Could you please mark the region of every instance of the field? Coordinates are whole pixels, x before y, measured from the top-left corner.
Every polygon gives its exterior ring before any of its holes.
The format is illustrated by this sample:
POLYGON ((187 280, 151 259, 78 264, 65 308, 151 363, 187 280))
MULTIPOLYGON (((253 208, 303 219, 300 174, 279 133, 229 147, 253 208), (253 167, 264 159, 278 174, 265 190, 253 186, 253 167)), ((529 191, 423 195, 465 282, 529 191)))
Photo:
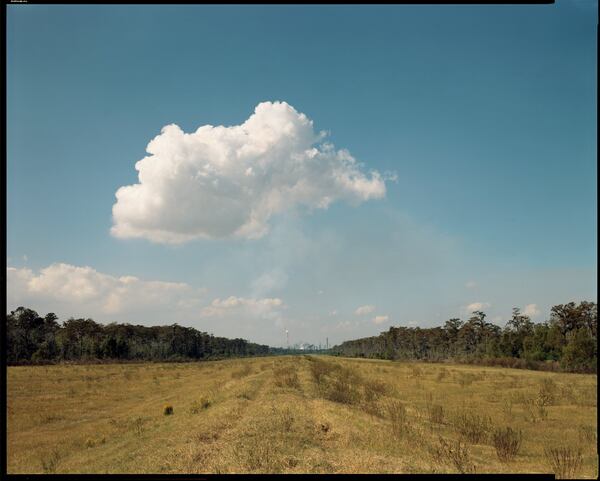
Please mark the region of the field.
POLYGON ((565 374, 446 364, 407 363, 312 356, 289 356, 174 364, 125 364, 24 367, 8 367, 8 426, 8 473, 464 473, 556 473, 562 477, 598 477, 596 375, 565 374))

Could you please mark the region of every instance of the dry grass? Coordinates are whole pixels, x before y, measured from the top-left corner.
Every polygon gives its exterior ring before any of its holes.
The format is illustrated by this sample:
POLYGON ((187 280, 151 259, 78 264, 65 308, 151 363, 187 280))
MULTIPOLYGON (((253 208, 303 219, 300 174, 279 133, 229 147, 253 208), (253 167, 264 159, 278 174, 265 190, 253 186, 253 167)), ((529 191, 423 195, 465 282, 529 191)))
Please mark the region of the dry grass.
POLYGON ((306 356, 191 363, 21 367, 8 367, 7 424, 9 473, 316 473, 551 473, 596 478, 597 468, 596 376, 455 365, 444 365, 306 356), (511 459, 511 435, 493 426, 507 426, 523 436, 516 454, 511 459), (532 400, 537 423, 531 422, 527 401, 532 400), (572 451, 551 451, 544 446, 564 446, 572 451), (505 462, 497 452, 498 447, 509 450, 505 462), (547 417, 540 420, 538 403, 543 406, 547 417), (165 404, 174 408, 171 415, 162 414, 165 404))

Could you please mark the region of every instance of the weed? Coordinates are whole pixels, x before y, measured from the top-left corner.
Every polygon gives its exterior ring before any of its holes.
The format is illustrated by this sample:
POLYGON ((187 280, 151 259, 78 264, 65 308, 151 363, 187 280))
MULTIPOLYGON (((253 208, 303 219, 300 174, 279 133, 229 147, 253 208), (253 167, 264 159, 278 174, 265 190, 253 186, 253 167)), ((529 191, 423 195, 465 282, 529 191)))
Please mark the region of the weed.
POLYGON ((45 474, 55 473, 62 457, 63 457, 60 451, 56 448, 53 448, 48 454, 42 455, 41 459, 42 469, 45 474))
POLYGON ((427 412, 430 422, 437 424, 442 424, 444 420, 444 410, 442 405, 436 404, 427 404, 427 412))
POLYGON ((296 389, 300 388, 299 378, 296 369, 292 366, 283 366, 274 369, 273 373, 276 386, 281 387, 288 387, 296 389))
POLYGON ((406 409, 403 403, 399 401, 393 400, 386 403, 385 407, 386 413, 390 419, 392 432, 394 436, 400 438, 409 433, 411 428, 406 409))
POLYGON ((559 479, 575 478, 582 464, 582 456, 581 449, 568 446, 559 447, 545 448, 544 453, 546 458, 551 466, 552 470, 559 479))
POLYGON ((471 460, 470 453, 468 445, 459 440, 453 441, 444 439, 443 437, 439 437, 438 444, 435 450, 435 454, 438 459, 442 459, 451 464, 457 469, 460 474, 474 474, 476 471, 474 463, 471 460))
POLYGON ((252 373, 252 370, 249 364, 246 364, 240 369, 232 372, 231 375, 232 379, 240 379, 247 376, 252 373))
POLYGON ((578 429, 579 438, 582 443, 591 443, 595 445, 597 441, 597 427, 590 425, 580 425, 578 429))

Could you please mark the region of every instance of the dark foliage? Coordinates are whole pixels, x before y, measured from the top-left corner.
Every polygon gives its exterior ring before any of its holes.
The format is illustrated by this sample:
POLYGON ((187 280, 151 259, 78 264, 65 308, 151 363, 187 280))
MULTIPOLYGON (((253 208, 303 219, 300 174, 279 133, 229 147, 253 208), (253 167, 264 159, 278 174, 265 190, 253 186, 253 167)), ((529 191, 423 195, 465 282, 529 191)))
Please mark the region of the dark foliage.
POLYGON ((68 361, 100 361, 104 360, 141 361, 177 361, 263 355, 279 353, 267 346, 251 343, 243 339, 229 339, 212 335, 175 324, 168 326, 148 326, 112 323, 107 325, 97 323, 91 319, 69 319, 60 325, 56 316, 52 312, 41 318, 36 311, 26 308, 20 307, 7 315, 6 334, 6 358, 8 364, 42 363, 68 361))
POLYGON ((504 328, 485 321, 486 314, 478 310, 465 322, 455 318, 448 320, 443 327, 426 328, 393 327, 377 336, 348 341, 332 348, 331 353, 344 356, 404 360, 442 361, 446 360, 518 368, 558 370, 577 372, 597 372, 597 303, 583 301, 578 305, 573 302, 552 307, 549 321, 534 324, 529 317, 520 313, 519 309, 513 309, 513 315, 504 328))

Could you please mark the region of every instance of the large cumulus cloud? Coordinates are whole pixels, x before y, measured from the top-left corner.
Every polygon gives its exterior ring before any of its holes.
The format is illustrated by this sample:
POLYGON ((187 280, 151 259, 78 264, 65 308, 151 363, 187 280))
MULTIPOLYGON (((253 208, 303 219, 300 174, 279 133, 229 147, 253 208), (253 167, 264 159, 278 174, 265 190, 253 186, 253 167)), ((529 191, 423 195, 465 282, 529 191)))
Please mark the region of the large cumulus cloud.
POLYGON ((386 190, 384 178, 377 172, 364 173, 356 160, 345 150, 337 150, 329 143, 323 141, 324 133, 315 133, 312 121, 285 102, 262 102, 243 124, 229 127, 205 125, 188 134, 174 124, 168 125, 146 146, 149 155, 135 164, 140 182, 117 189, 113 213, 112 235, 122 238, 144 238, 161 243, 180 243, 199 238, 224 238, 228 237, 259 238, 268 231, 268 220, 274 215, 298 205, 314 208, 326 208, 335 200, 345 200, 353 204, 384 197, 386 190))

